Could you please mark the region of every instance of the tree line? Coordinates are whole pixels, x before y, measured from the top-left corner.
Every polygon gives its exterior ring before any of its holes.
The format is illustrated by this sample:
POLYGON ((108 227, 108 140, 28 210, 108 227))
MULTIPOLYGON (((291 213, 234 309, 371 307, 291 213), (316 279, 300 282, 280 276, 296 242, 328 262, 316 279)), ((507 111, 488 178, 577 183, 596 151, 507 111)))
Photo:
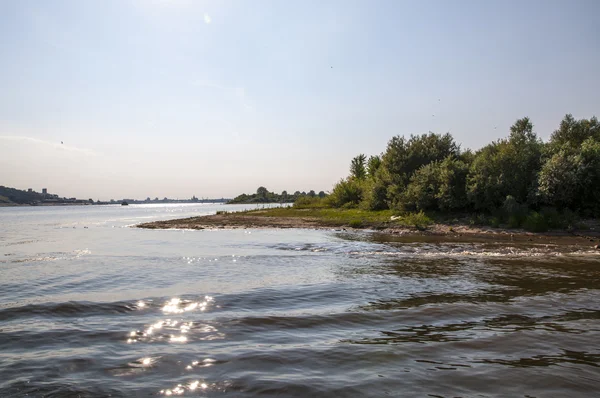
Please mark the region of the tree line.
POLYGON ((296 191, 293 193, 289 193, 285 190, 278 194, 274 192, 270 192, 267 188, 260 186, 254 194, 242 194, 226 203, 231 204, 265 203, 290 203, 295 202, 303 198, 325 198, 326 194, 323 190, 316 194, 314 190, 307 192, 296 191))
POLYGON ((31 192, 8 187, 0 186, 0 203, 10 203, 23 204, 36 203, 41 201, 45 198, 41 193, 35 192, 31 192))
POLYGON ((349 176, 339 181, 326 200, 329 206, 349 208, 355 207, 371 210, 391 209, 401 211, 475 212, 492 215, 500 221, 509 221, 516 226, 523 223, 527 217, 569 212, 588 217, 600 217, 600 129, 597 117, 578 120, 568 113, 546 143, 537 136, 529 118, 518 119, 511 127, 509 136, 491 143, 476 151, 462 150, 450 134, 428 134, 392 137, 382 155, 368 157, 362 153, 351 160, 349 176))

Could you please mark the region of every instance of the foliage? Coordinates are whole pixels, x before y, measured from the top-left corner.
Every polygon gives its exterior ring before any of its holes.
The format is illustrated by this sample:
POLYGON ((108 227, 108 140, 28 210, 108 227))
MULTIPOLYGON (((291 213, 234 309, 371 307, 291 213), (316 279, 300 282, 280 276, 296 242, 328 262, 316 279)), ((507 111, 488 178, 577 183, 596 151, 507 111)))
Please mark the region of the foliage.
POLYGON ((362 200, 360 206, 362 209, 375 211, 387 209, 387 187, 383 179, 379 178, 372 178, 368 183, 364 185, 362 200))
POLYGON ((433 224, 433 220, 429 217, 422 211, 414 213, 409 213, 396 220, 400 223, 409 226, 413 226, 419 229, 424 229, 429 225, 433 224))
POLYGON ((378 169, 380 168, 381 164, 381 158, 378 156, 370 156, 367 162, 367 173, 369 177, 374 177, 378 169))
MULTIPOLYGON (((297 191, 293 194, 288 194, 288 192, 284 190, 281 194, 278 194, 271 192, 266 188, 261 186, 257 190, 255 194, 241 194, 227 203, 230 204, 237 204, 260 203, 285 203, 296 202, 299 198, 306 197, 318 197, 314 190, 309 191, 309 193, 297 191)), ((324 198, 327 196, 322 190, 318 195, 319 198, 324 198)))
POLYGON ((562 209, 568 208, 577 210, 583 214, 600 216, 600 142, 591 137, 582 142, 578 150, 573 149, 568 146, 562 148, 555 154, 547 160, 539 174, 539 195, 543 203, 562 209))
MULTIPOLYGON (((298 192, 285 196, 296 201, 295 208, 299 210, 327 210, 352 213, 358 217, 392 211, 404 214, 395 219, 394 224, 424 227, 431 221, 426 214, 472 214, 471 223, 497 227, 524 228, 534 231, 542 231, 551 228, 574 228, 579 225, 578 216, 600 216, 600 124, 596 118, 576 120, 567 114, 547 144, 539 139, 529 118, 520 118, 511 126, 508 137, 494 141, 475 152, 468 150, 462 151, 450 134, 428 134, 392 137, 381 156, 358 155, 351 160, 349 175, 335 184, 330 195, 310 191, 307 198, 297 199, 307 194, 298 192)), ((268 200, 272 194, 260 188, 256 195, 246 200, 268 200)), ((364 218, 357 218, 355 224, 368 225, 364 218)), ((349 213, 343 213, 347 223, 355 219, 346 217, 349 213)))
POLYGON ((363 198, 363 187, 360 180, 351 178, 340 180, 334 187, 328 198, 328 203, 333 207, 340 207, 344 206, 349 207, 357 207, 363 198))
POLYGON ((366 164, 366 157, 364 154, 360 154, 352 159, 350 169, 350 173, 351 177, 356 179, 361 180, 365 178, 367 174, 366 164))
POLYGON ((348 223, 349 227, 354 228, 362 228, 363 226, 363 222, 360 220, 353 220, 348 223))
POLYGON ((508 139, 493 142, 476 153, 470 168, 467 186, 468 199, 476 210, 491 211, 501 205, 503 199, 508 195, 513 195, 520 203, 531 202, 535 197, 537 182, 537 176, 541 166, 542 143, 533 131, 533 126, 527 117, 516 121, 512 128, 508 139))
POLYGON ((423 166, 414 173, 407 187, 402 196, 401 205, 404 210, 438 210, 446 212, 459 210, 464 208, 466 203, 466 194, 465 187, 468 168, 462 161, 449 156, 441 162, 435 161, 423 166))
POLYGON ((597 118, 593 116, 590 120, 585 119, 577 120, 569 113, 562 120, 558 129, 553 132, 547 149, 548 153, 552 155, 557 153, 562 150, 572 151, 576 152, 583 143, 590 138, 597 142, 600 142, 600 124, 597 118))
POLYGON ((309 196, 300 196, 294 203, 294 208, 302 209, 311 208, 319 208, 330 207, 326 200, 317 196, 313 197, 309 196))
POLYGON ((541 214, 533 210, 526 218, 523 223, 523 227, 528 231, 535 232, 544 232, 548 230, 548 223, 545 217, 541 214))
POLYGON ((412 176, 417 170, 423 166, 436 161, 441 161, 448 157, 458 157, 460 152, 459 147, 454 141, 450 134, 441 135, 439 134, 430 133, 417 136, 411 135, 409 139, 399 136, 393 137, 388 144, 385 154, 383 154, 381 168, 385 169, 382 175, 387 178, 383 181, 388 185, 387 194, 387 205, 391 208, 402 209, 404 201, 402 195, 412 176))

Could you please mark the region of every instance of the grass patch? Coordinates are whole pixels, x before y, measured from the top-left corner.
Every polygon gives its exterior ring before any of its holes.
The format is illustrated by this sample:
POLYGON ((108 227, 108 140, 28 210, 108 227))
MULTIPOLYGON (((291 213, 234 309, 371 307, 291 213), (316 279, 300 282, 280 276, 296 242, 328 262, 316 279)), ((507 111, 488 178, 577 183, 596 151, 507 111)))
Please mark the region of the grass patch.
POLYGON ((315 208, 323 208, 330 207, 328 203, 328 198, 321 198, 317 196, 315 197, 304 196, 297 199, 294 203, 294 208, 300 209, 315 208))
POLYGON ((407 213, 394 221, 398 223, 403 226, 414 227, 420 230, 424 230, 430 225, 434 223, 434 222, 431 218, 421 211, 417 213, 407 213))
POLYGON ((362 221, 358 220, 351 220, 348 225, 352 228, 362 228, 363 226, 363 225, 362 221))
POLYGON ((251 210, 235 214, 245 214, 266 217, 296 218, 317 219, 325 225, 336 226, 346 226, 354 228, 369 228, 380 229, 392 227, 413 227, 422 230, 435 222, 429 216, 422 212, 414 213, 407 213, 399 215, 393 210, 372 211, 353 208, 352 209, 324 208, 306 208, 295 206, 293 207, 285 207, 257 210, 251 210))
POLYGON ((293 206, 295 207, 283 207, 260 210, 250 210, 244 213, 254 215, 258 215, 266 217, 284 217, 317 218, 326 222, 342 225, 348 225, 353 221, 359 221, 368 224, 374 224, 390 222, 390 217, 395 213, 391 210, 377 211, 372 211, 356 209, 315 208, 306 208, 293 206))

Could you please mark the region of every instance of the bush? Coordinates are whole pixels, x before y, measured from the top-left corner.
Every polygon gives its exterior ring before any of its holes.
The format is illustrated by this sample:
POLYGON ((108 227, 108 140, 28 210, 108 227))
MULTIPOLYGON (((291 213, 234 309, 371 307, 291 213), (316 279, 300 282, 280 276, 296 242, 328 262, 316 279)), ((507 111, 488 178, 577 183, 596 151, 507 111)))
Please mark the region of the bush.
POLYGON ((505 199, 503 204, 501 210, 502 217, 506 220, 509 228, 519 228, 523 223, 527 215, 527 207, 519 203, 512 195, 508 195, 505 199))
POLYGON ((513 215, 508 217, 507 224, 508 228, 514 229, 515 228, 519 228, 521 225, 521 220, 517 217, 513 215))
POLYGON ((326 203, 333 207, 342 207, 347 205, 351 207, 357 207, 363 197, 363 182, 352 178, 340 180, 334 187, 333 190, 326 200, 326 203))
POLYGON ((557 209, 552 207, 544 207, 539 211, 546 221, 549 228, 561 228, 569 226, 565 223, 557 209))
POLYGON ((349 227, 354 228, 362 228, 363 226, 363 224, 361 220, 353 220, 349 222, 349 227))
POLYGON ((477 225, 486 225, 488 224, 488 220, 485 214, 478 214, 475 221, 477 225))
POLYGON ((511 133, 508 139, 493 142, 477 152, 470 169, 468 180, 468 191, 470 199, 475 208, 490 211, 501 204, 502 198, 511 195, 524 204, 533 194, 537 185, 538 175, 541 165, 542 144, 533 131, 533 126, 527 117, 516 121, 511 128, 511 133))
POLYGON ((543 215, 537 212, 533 211, 526 218, 523 223, 523 227, 528 231, 535 232, 544 232, 548 230, 548 224, 546 220, 543 215))
POLYGON ((436 196, 438 191, 439 163, 433 162, 418 169, 413 175, 405 191, 401 194, 399 202, 399 210, 406 211, 410 211, 437 210, 437 201, 436 196))
POLYGON ((404 211, 419 210, 430 210, 451 211, 465 208, 466 202, 466 179, 468 170, 466 164, 451 157, 448 157, 441 162, 435 161, 419 168, 412 176, 406 190, 401 194, 399 202, 399 209, 404 211))
POLYGON ((323 208, 328 207, 327 199, 318 197, 302 196, 297 199, 294 203, 293 207, 298 209, 317 208, 323 208))
POLYGON ((363 199, 360 204, 361 209, 366 210, 383 210, 388 208, 386 200, 387 188, 385 184, 382 180, 378 178, 374 178, 365 184, 365 188, 363 191, 363 199))
POLYGON ((491 217, 489 221, 491 227, 492 226, 493 228, 497 228, 499 227, 501 222, 500 219, 500 218, 493 216, 495 217, 491 217))
POLYGON ((426 215, 422 210, 417 213, 409 213, 402 217, 404 223, 415 227, 418 229, 425 229, 429 225, 433 224, 433 220, 426 215))

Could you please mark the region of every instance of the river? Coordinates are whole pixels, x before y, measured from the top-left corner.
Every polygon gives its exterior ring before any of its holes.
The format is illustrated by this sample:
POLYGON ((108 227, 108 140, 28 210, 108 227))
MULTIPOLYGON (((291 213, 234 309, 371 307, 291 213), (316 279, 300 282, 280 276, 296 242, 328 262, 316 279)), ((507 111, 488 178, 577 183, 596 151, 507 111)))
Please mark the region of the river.
POLYGON ((0 208, 0 397, 107 397, 215 396, 342 397, 597 397, 600 385, 600 255, 578 247, 546 245, 498 245, 487 242, 444 242, 429 237, 416 241, 374 233, 313 230, 143 230, 130 227, 141 222, 213 213, 218 210, 240 210, 244 205, 154 205, 0 208))

